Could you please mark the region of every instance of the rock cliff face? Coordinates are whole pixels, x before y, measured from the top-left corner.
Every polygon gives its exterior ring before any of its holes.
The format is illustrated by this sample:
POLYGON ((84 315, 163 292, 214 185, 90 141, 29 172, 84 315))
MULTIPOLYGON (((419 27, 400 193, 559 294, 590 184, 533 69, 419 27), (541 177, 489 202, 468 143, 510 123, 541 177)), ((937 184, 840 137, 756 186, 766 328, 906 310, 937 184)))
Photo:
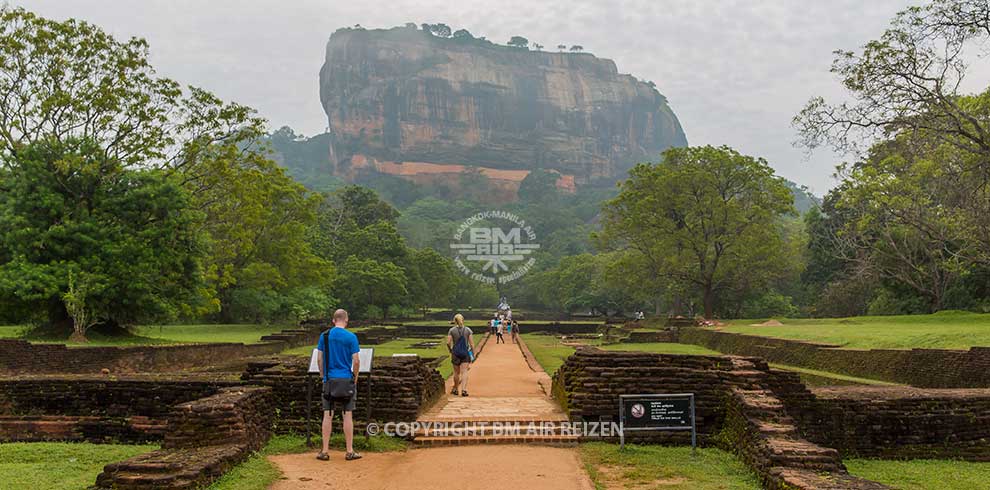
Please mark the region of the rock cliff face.
POLYGON ((686 145, 686 137, 665 98, 655 88, 628 75, 619 74, 613 61, 587 54, 536 52, 496 45, 473 39, 442 39, 412 27, 383 30, 341 29, 328 40, 325 62, 320 73, 320 94, 332 134, 331 162, 337 174, 348 178, 366 170, 396 175, 417 182, 447 178, 474 166, 495 184, 512 189, 532 169, 554 169, 562 175, 557 185, 567 188, 599 178, 618 178, 637 161, 656 160, 663 149, 686 145))

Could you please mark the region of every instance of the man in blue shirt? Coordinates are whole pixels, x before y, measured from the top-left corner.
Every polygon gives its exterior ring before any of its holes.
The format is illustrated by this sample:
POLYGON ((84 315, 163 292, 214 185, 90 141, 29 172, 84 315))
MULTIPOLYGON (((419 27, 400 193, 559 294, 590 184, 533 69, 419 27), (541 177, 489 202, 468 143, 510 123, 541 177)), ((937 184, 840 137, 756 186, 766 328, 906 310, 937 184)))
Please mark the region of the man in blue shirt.
POLYGON ((346 446, 346 461, 359 459, 363 456, 353 451, 353 412, 356 403, 357 383, 359 368, 359 344, 355 334, 346 330, 348 315, 345 310, 339 309, 334 312, 332 328, 320 335, 318 346, 318 363, 323 382, 322 396, 324 413, 322 425, 322 450, 316 458, 323 461, 329 460, 329 446, 332 429, 332 422, 335 405, 341 406, 346 446))

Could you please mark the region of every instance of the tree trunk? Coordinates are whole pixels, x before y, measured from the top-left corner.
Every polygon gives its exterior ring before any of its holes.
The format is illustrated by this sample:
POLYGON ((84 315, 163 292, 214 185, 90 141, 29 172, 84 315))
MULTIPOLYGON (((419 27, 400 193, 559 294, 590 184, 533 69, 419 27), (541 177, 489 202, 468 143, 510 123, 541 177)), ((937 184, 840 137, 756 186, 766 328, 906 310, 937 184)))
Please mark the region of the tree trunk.
POLYGON ((706 286, 704 292, 703 300, 704 304, 704 318, 707 320, 711 320, 713 317, 714 292, 710 286, 706 286))
POLYGON ((85 332, 81 329, 74 329, 68 340, 69 343, 77 343, 84 344, 89 342, 85 335, 85 332))

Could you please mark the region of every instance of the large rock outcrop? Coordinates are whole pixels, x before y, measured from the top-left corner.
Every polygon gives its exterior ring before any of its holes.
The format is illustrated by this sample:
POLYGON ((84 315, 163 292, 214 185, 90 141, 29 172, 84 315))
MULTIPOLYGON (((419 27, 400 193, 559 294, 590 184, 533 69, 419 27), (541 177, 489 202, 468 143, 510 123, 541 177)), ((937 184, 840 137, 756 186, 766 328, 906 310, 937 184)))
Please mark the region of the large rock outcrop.
POLYGON ((665 98, 652 85, 618 72, 614 62, 583 53, 538 52, 496 45, 483 40, 439 38, 410 26, 385 30, 340 29, 328 40, 325 62, 320 73, 320 94, 332 134, 331 162, 337 174, 351 178, 365 170, 395 175, 420 183, 449 177, 472 168, 495 184, 512 189, 533 169, 557 170, 561 175, 557 185, 566 188, 601 178, 618 179, 636 162, 655 159, 667 147, 687 145, 685 135, 665 98))

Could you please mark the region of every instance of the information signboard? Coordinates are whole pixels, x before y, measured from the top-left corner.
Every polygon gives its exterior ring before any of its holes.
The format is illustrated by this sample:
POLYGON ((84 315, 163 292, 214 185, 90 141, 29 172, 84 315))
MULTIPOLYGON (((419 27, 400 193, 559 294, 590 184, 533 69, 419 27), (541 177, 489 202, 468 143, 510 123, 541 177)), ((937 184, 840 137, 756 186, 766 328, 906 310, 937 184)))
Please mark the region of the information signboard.
POLYGON ((686 394, 650 394, 620 395, 620 446, 624 447, 625 431, 668 431, 691 430, 692 449, 696 447, 696 431, 694 393, 686 394))
MULTIPOLYGON (((359 373, 371 373, 374 349, 375 348, 360 348, 359 357, 360 362, 359 367, 359 373)), ((319 373, 320 371, 318 360, 319 349, 314 349, 311 355, 311 359, 308 371, 310 373, 319 373)))

